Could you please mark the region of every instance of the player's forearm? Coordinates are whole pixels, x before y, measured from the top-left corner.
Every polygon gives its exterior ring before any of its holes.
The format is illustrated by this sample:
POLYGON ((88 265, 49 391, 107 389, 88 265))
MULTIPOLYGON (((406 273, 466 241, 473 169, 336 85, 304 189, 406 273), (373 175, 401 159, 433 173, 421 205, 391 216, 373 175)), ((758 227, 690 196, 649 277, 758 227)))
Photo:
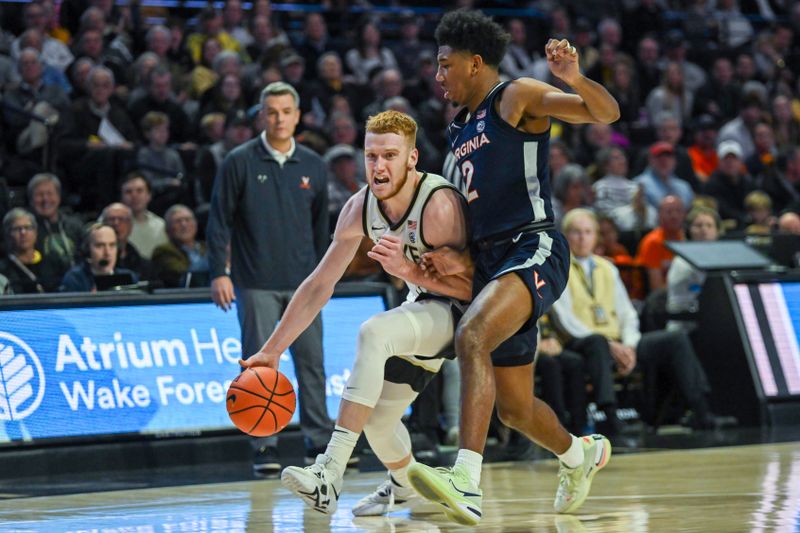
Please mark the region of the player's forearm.
POLYGON ((610 124, 618 120, 620 116, 619 105, 613 96, 600 84, 590 79, 583 75, 579 75, 570 85, 583 100, 586 107, 590 114, 598 121, 606 124, 610 124))
POLYGON ((333 293, 334 287, 319 282, 309 277, 300 286, 294 294, 276 329, 262 347, 261 351, 271 353, 284 353, 289 347, 313 321, 319 313, 324 305, 329 301, 333 293))
POLYGON ((425 277, 424 272, 418 264, 414 264, 409 270, 408 275, 403 277, 404 280, 437 294, 454 298, 463 301, 469 301, 472 297, 472 275, 473 271, 471 263, 466 271, 455 275, 444 276, 437 278, 425 277))

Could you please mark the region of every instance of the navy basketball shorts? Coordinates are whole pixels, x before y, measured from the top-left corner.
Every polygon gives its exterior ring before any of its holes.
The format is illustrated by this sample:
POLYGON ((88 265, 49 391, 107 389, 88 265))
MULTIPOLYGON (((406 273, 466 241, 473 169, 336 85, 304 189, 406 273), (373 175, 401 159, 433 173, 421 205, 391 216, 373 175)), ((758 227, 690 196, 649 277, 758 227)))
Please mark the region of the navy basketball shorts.
POLYGON ((522 233, 516 240, 508 239, 488 248, 480 250, 472 250, 475 269, 473 281, 473 299, 491 281, 505 275, 513 273, 520 277, 530 292, 533 302, 533 312, 530 318, 516 334, 505 341, 492 353, 493 366, 519 366, 533 363, 537 341, 537 321, 552 305, 560 296, 566 286, 569 272, 570 254, 566 238, 556 230, 535 233, 522 233))

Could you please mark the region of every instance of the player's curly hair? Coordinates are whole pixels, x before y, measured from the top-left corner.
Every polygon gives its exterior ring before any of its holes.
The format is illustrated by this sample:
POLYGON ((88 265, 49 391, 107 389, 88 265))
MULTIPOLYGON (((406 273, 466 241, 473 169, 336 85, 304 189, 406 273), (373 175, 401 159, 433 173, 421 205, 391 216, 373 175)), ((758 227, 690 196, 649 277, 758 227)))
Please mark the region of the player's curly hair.
POLYGON ((410 141, 412 148, 416 142, 417 124, 415 120, 407 114, 392 110, 388 110, 368 118, 366 125, 366 132, 375 134, 394 133, 404 136, 410 141))
POLYGON ((448 46, 457 51, 467 51, 481 56, 485 64, 497 68, 504 57, 510 38, 509 34, 497 23, 479 11, 463 9, 444 14, 435 32, 435 36, 438 46, 448 46))

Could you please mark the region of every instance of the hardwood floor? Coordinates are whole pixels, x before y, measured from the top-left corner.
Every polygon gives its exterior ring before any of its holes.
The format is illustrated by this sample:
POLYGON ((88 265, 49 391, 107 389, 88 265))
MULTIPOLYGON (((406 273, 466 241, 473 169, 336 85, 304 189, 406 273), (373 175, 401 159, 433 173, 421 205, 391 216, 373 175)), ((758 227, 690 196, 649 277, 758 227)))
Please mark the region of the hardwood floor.
MULTIPOLYGON (((558 515, 551 511, 556 484, 557 466, 555 460, 490 464, 485 467, 482 481, 484 518, 475 531, 522 532, 735 532, 800 531, 800 442, 615 455, 608 467, 596 476, 590 498, 575 516, 558 515)), ((281 487, 277 480, 195 485, 0 500, 0 532, 64 531, 133 532, 225 531, 230 532, 427 532, 471 530, 448 521, 444 515, 424 506, 414 513, 400 509, 386 517, 354 518, 349 509, 384 479, 380 473, 348 474, 338 510, 332 517, 315 513, 281 487)))

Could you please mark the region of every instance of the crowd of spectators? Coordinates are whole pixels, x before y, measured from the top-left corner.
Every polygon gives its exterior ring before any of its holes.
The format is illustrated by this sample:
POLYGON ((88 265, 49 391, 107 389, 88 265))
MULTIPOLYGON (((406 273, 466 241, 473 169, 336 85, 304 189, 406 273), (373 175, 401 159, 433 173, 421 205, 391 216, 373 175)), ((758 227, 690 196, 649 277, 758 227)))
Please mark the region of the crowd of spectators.
MULTIPOLYGON (((0 290, 21 293, 96 288, 75 282, 76 272, 93 272, 95 242, 114 229, 116 257, 109 268, 130 271, 134 279, 153 280, 173 288, 209 284, 204 232, 216 172, 226 154, 264 129, 258 110, 260 89, 280 79, 297 88, 302 116, 297 139, 321 155, 328 166, 331 227, 348 196, 365 184, 361 128, 367 116, 390 108, 410 113, 419 123, 420 168, 459 180, 449 160, 445 129, 454 112, 435 79, 437 67, 433 30, 441 13, 393 4, 388 11, 364 10, 345 2, 288 6, 279 2, 227 0, 221 8, 168 10, 136 2, 117 4, 109 0, 35 0, 23 4, 3 4, 0 34, 0 194, 3 231, 0 290)), ((653 291, 668 287, 672 255, 663 242, 686 238, 686 213, 699 206, 707 210, 689 220, 691 225, 704 216, 719 221, 719 234, 800 233, 800 3, 784 0, 535 0, 500 11, 497 17, 510 32, 511 45, 499 68, 503 78, 529 76, 563 87, 550 73, 543 52, 547 38, 568 38, 577 48, 584 74, 606 86, 620 103, 621 119, 613 125, 552 123, 550 161, 557 224, 573 208, 590 208, 599 219, 597 254, 615 264, 635 305, 653 291)), ((379 268, 360 257, 352 270, 360 276, 375 276, 379 268)), ((477 3, 462 0, 444 9, 477 3)))

